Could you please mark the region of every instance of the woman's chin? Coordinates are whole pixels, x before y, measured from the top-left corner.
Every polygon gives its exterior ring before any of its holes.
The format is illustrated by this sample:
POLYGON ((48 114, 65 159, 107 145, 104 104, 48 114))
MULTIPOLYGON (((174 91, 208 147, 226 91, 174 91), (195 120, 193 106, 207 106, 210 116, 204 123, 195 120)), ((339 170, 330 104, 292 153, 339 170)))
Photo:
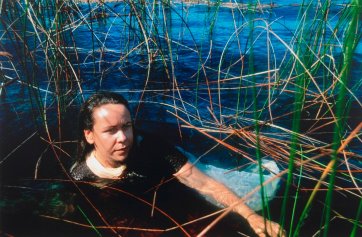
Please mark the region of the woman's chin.
POLYGON ((118 163, 124 163, 128 155, 129 154, 124 154, 120 155, 115 155, 113 158, 114 161, 118 163))

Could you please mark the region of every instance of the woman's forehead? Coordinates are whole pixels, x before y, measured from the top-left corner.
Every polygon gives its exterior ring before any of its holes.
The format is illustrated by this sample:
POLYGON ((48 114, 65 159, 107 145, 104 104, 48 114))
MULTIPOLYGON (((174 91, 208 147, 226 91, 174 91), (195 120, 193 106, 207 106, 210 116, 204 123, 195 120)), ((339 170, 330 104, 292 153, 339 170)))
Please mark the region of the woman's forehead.
POLYGON ((97 120, 107 119, 108 120, 120 120, 118 119, 125 120, 130 120, 131 118, 130 113, 125 105, 121 104, 106 104, 96 108, 93 112, 94 119, 97 120))

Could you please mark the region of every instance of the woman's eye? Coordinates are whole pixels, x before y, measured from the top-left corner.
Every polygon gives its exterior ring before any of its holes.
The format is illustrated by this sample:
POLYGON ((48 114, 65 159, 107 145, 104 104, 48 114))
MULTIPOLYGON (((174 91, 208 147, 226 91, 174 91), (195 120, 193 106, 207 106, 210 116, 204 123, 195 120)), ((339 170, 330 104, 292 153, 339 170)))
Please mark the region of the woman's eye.
POLYGON ((117 132, 117 129, 116 128, 112 128, 105 131, 112 134, 113 134, 117 132))
POLYGON ((132 124, 130 123, 126 124, 122 127, 125 129, 128 129, 132 127, 132 124))

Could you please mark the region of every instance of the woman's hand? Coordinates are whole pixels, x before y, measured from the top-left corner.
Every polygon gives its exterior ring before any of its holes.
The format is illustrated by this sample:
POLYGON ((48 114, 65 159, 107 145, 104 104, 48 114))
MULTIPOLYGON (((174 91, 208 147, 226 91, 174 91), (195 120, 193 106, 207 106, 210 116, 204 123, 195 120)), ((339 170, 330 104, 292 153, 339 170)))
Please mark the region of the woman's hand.
POLYGON ((280 225, 279 224, 266 219, 256 213, 251 215, 247 218, 247 220, 249 224, 257 235, 261 237, 268 237, 266 236, 275 237, 285 237, 286 235, 285 230, 281 229, 280 225))

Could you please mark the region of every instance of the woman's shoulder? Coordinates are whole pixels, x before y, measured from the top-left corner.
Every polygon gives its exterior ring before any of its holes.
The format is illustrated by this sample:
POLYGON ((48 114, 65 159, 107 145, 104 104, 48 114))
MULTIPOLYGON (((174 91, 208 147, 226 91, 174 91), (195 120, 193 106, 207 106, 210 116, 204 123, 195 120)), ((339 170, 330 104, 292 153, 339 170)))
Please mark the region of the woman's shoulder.
POLYGON ((70 170, 70 174, 73 179, 78 181, 83 180, 92 180, 97 178, 91 170, 90 170, 85 161, 81 161, 83 162, 77 162, 72 166, 70 170))
POLYGON ((142 166, 151 167, 159 167, 159 169, 163 170, 171 174, 175 173, 187 162, 187 158, 171 143, 159 134, 142 131, 135 132, 134 145, 134 156, 130 160, 138 165, 142 164, 142 166))

